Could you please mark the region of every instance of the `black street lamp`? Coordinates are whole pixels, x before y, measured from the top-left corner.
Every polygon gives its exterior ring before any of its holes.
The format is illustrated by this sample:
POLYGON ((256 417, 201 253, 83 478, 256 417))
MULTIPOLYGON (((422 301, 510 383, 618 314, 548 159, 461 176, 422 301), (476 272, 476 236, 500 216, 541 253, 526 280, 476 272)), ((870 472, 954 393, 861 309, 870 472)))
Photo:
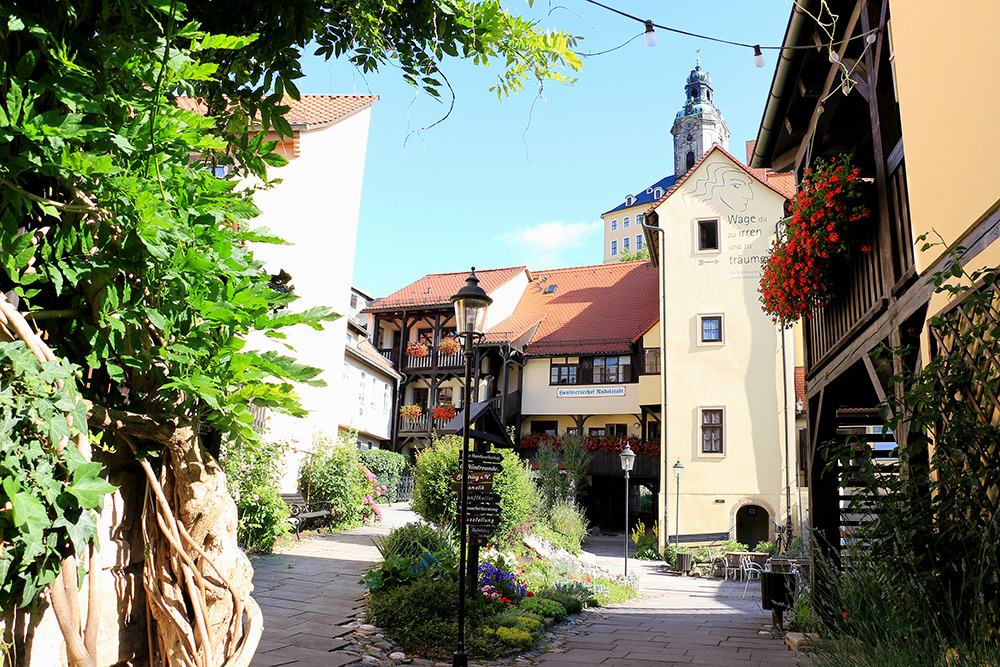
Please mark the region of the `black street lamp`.
POLYGON ((467 503, 470 419, 473 349, 474 340, 483 336, 487 308, 493 301, 479 285, 473 267, 464 287, 451 297, 456 317, 456 336, 464 338, 465 372, 465 387, 463 405, 464 414, 462 476, 460 504, 460 551, 459 580, 460 584, 458 618, 458 646, 453 657, 453 667, 468 667, 468 657, 465 647, 465 627, 466 605, 467 503))
POLYGON ((680 480, 685 466, 679 460, 672 466, 676 479, 676 496, 675 519, 675 548, 679 547, 679 496, 680 480))
POLYGON ((624 569, 624 575, 627 577, 629 528, 629 502, 630 498, 629 489, 629 474, 633 466, 636 455, 626 443, 625 449, 620 454, 622 468, 625 473, 625 487, 626 491, 625 504, 625 523, 624 554, 625 558, 624 569))

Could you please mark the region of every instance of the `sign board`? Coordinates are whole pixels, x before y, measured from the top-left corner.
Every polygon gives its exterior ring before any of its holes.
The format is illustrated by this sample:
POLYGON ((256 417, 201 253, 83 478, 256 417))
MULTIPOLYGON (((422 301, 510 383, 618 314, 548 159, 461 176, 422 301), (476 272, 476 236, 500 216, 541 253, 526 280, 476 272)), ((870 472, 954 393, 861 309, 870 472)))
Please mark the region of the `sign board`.
MULTIPOLYGON (((467 487, 467 491, 469 495, 469 501, 472 502, 473 494, 480 494, 497 495, 492 493, 492 482, 480 482, 474 483, 470 481, 467 487)), ((462 486, 461 481, 453 481, 451 489, 460 493, 462 486)))
POLYGON ((494 527, 500 524, 500 517, 498 513, 494 515, 469 515, 466 522, 468 526, 473 527, 479 526, 490 527, 494 527))
MULTIPOLYGON (((501 453, 491 453, 469 452, 468 456, 468 460, 474 462, 486 462, 501 463, 503 458, 501 453)), ((461 458, 465 457, 463 452, 461 458)))
MULTIPOLYGON (((475 471, 470 469, 468 476, 468 481, 470 485, 474 483, 492 483, 493 471, 475 471)), ((462 471, 456 471, 452 477, 453 481, 460 483, 462 482, 462 471)))
MULTIPOLYGON (((498 505, 475 505, 469 504, 466 511, 468 515, 499 515, 500 509, 498 505)), ((459 512, 462 504, 459 501, 459 512)))
POLYGON ((626 395, 626 388, 623 384, 618 386, 599 387, 561 388, 557 388, 556 393, 556 398, 600 397, 622 397, 626 395))
POLYGON ((502 471, 502 465, 495 463, 484 463, 473 461, 462 465, 466 465, 471 474, 475 472, 485 472, 494 473, 502 471))
POLYGON ((490 534, 473 534, 468 537, 469 544, 481 547, 487 546, 490 534))
POLYGON ((493 527, 484 525, 475 525, 475 524, 468 527, 470 536, 482 536, 487 537, 493 535, 493 527))
POLYGON ((473 492, 470 487, 468 492, 467 501, 470 504, 492 504, 499 503, 500 499, 500 495, 495 493, 487 492, 473 492))

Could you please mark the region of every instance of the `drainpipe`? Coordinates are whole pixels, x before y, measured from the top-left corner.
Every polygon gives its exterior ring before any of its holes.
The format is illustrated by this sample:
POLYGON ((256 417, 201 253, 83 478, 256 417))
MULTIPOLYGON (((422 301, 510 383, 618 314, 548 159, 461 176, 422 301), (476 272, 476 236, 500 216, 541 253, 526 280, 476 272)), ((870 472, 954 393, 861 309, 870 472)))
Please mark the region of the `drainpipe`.
MULTIPOLYGON (((658 514, 661 519, 658 540, 658 548, 661 554, 666 547, 666 537, 668 529, 667 476, 668 445, 667 424, 667 348, 666 329, 666 287, 664 256, 665 246, 665 234, 663 229, 657 225, 650 225, 643 223, 642 227, 646 230, 658 232, 658 259, 658 284, 660 296, 659 311, 661 367, 661 376, 662 377, 660 423, 661 452, 659 463, 658 514)), ((658 216, 654 210, 646 218, 658 222, 658 216)))
POLYGON ((789 426, 789 409, 787 371, 786 346, 786 331, 784 327, 781 327, 782 372, 783 380, 783 418, 785 461, 785 485, 786 507, 786 524, 790 525, 792 521, 791 512, 790 459, 789 426))

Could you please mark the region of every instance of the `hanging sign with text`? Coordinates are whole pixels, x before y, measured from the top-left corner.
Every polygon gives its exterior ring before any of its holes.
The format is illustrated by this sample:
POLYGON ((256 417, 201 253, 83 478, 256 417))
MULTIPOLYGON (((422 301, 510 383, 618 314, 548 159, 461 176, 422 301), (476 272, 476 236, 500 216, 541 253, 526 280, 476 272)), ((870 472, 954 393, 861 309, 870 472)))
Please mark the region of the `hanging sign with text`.
POLYGON ((556 391, 557 398, 597 397, 622 397, 626 395, 626 388, 623 384, 619 386, 599 387, 559 388, 556 391))

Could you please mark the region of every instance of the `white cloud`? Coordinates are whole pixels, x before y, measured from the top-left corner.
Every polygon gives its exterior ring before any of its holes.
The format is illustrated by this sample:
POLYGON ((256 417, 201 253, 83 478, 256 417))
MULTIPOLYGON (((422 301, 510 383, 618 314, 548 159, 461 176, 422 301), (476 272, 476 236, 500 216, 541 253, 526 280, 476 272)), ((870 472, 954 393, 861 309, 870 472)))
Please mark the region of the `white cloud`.
POLYGON ((599 220, 594 222, 579 222, 569 223, 562 221, 545 222, 531 227, 509 230, 493 238, 517 250, 519 255, 526 258, 527 265, 533 269, 550 269, 599 263, 603 257, 601 252, 603 240, 599 238, 603 231, 603 222, 599 220))

